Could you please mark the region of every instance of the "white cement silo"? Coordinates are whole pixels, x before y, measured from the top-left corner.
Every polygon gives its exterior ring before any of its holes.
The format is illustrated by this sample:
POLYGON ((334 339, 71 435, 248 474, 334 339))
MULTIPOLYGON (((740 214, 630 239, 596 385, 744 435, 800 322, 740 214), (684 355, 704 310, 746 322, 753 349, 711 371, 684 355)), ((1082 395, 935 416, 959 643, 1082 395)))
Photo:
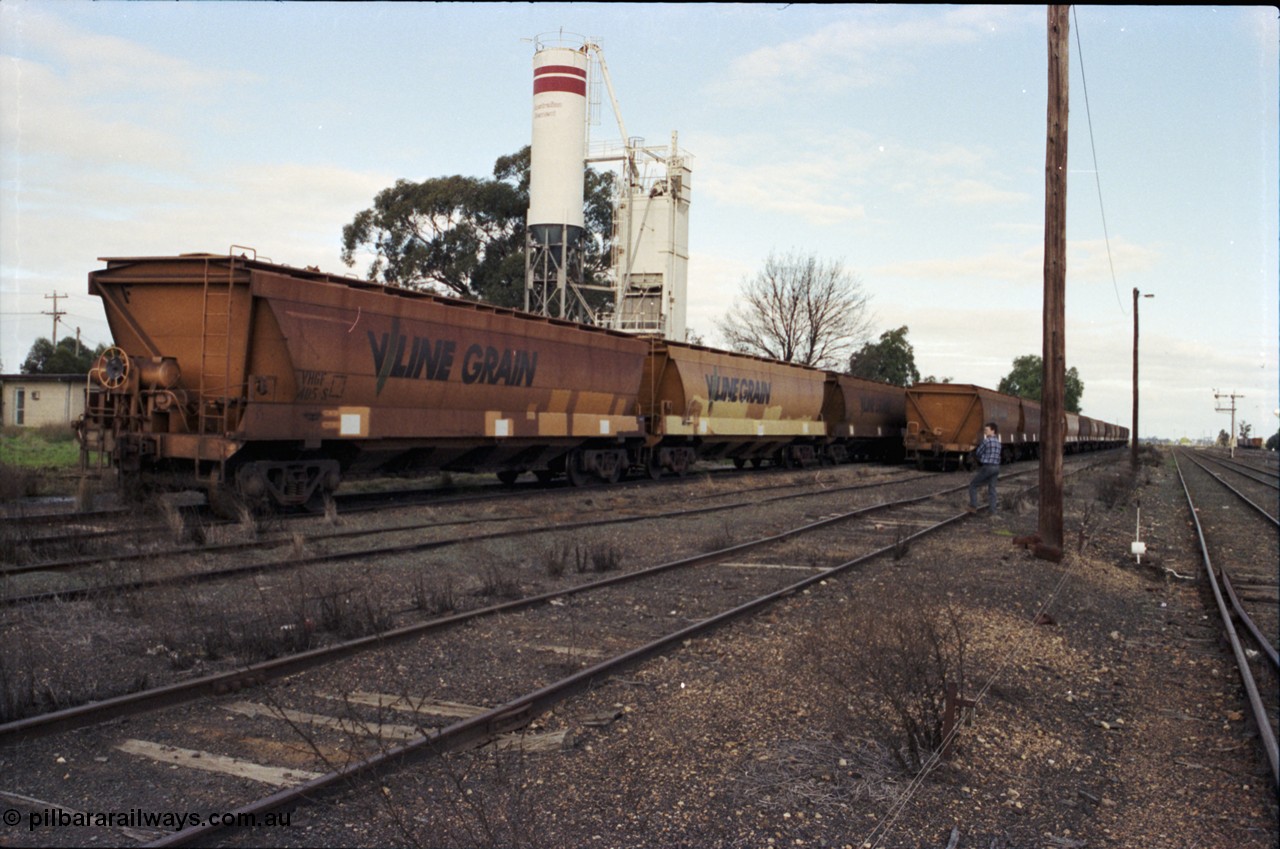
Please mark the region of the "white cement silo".
POLYGON ((588 48, 584 42, 579 46, 540 46, 533 58, 533 97, 529 205, 527 220, 525 310, 589 323, 594 318, 582 297, 571 295, 583 281, 584 187, 588 100, 588 48))
MULTIPOLYGON (((549 236, 568 227, 576 240, 584 230, 584 170, 586 135, 588 55, 585 48, 551 47, 539 50, 533 58, 533 105, 530 184, 530 203, 527 222, 531 228, 549 236)), ((542 243, 555 244, 557 240, 551 237, 542 243)))

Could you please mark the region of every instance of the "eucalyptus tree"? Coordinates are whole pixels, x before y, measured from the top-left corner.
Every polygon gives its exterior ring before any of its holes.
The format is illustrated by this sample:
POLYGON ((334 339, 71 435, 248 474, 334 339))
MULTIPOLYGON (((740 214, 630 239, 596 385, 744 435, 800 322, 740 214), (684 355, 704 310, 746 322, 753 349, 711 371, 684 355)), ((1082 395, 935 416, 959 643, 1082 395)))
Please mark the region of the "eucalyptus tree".
MULTIPOLYGON (((498 158, 489 179, 459 175, 430 178, 419 182, 403 179, 376 194, 372 206, 357 213, 342 231, 342 260, 352 268, 363 258, 369 258, 365 273, 368 279, 390 285, 427 290, 514 307, 523 305, 525 218, 529 204, 530 149, 528 145, 516 153, 498 158)), ((587 235, 584 247, 584 264, 594 283, 606 272, 611 248, 613 174, 584 169, 584 212, 587 235)))

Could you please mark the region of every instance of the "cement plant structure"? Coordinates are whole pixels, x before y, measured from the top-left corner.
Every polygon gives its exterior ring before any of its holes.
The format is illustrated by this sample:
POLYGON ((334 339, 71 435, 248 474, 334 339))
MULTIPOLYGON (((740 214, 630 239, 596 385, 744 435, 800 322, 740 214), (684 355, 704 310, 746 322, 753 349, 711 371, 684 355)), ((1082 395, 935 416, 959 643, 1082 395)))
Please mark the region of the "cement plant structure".
POLYGON ((561 35, 559 44, 547 47, 539 39, 533 61, 533 109, 530 178, 530 201, 526 232, 526 311, 633 333, 684 341, 686 332, 688 229, 691 180, 688 155, 679 149, 675 132, 668 146, 645 146, 643 139, 628 137, 600 46, 587 39, 565 44, 561 35), (585 266, 584 180, 587 163, 620 163, 621 171, 615 188, 609 281, 588 281, 585 266), (592 109, 599 106, 599 83, 606 85, 622 141, 588 152, 588 131, 592 109), (612 297, 590 296, 590 292, 607 293, 612 297))

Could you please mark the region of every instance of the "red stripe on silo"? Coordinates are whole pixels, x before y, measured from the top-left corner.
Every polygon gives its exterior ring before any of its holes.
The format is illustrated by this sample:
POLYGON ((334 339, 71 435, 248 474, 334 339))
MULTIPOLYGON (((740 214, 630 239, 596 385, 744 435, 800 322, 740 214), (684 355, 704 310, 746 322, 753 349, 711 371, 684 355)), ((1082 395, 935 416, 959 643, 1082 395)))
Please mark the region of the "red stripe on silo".
POLYGON ((586 70, 572 66, 556 65, 548 65, 533 69, 535 77, 544 74, 554 73, 565 74, 570 74, 586 78, 586 70))
POLYGON ((586 84, 584 80, 556 76, 534 79, 533 91, 534 95, 547 92, 563 92, 580 95, 586 97, 586 84))

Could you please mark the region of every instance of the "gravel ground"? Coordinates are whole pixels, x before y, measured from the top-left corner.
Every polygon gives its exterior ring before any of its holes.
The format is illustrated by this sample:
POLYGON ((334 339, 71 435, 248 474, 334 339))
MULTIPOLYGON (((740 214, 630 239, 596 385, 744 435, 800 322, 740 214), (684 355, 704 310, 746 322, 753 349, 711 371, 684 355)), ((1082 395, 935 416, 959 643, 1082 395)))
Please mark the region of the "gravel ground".
MULTIPOLYGON (((1141 468, 1135 492, 1118 483, 1124 468, 1119 460, 1067 479, 1064 560, 1058 565, 1035 559, 1012 541, 1036 528, 1036 504, 1006 482, 998 517, 973 516, 935 535, 641 666, 538 718, 519 739, 415 764, 349 790, 332 792, 290 815, 288 828, 232 833, 229 842, 244 846, 819 847, 1273 847, 1278 837, 1276 794, 1251 727, 1234 666, 1208 613, 1206 586, 1196 576, 1199 562, 1173 463, 1165 456, 1141 468), (919 722, 927 746, 938 701, 931 690, 944 671, 977 706, 955 741, 952 758, 924 772, 912 754, 903 722, 919 722), (1139 566, 1128 553, 1139 502, 1148 554, 1139 566)), ((665 536, 647 524, 610 533, 623 551, 697 550, 727 533, 723 514, 671 523, 665 536)), ((501 624, 472 629, 476 660, 490 655, 501 624)), ((606 605, 581 605, 582 634, 610 621, 606 605)), ((451 667, 468 668, 466 639, 457 640, 451 667)), ((708 486, 691 480, 685 499, 694 503, 708 486)), ((17 835, 0 830, 0 845, 23 845, 17 835)), ((778 566, 785 552, 762 558, 778 566)), ((681 499, 676 486, 662 497, 681 499)))
POLYGON ((339 845, 672 847, 863 846, 916 847, 1274 847, 1278 836, 1276 795, 1249 722, 1233 664, 1208 616, 1203 581, 1177 578, 1197 574, 1199 563, 1176 476, 1167 457, 1143 466, 1132 494, 1116 483, 1124 464, 1106 464, 1066 482, 1066 554, 1061 565, 1035 559, 1012 540, 1035 529, 1036 504, 1005 489, 997 518, 972 517, 944 534, 914 543, 897 559, 885 558, 650 663, 537 720, 526 732, 527 750, 488 748, 412 765, 367 788, 333 794, 293 814, 290 829, 235 834, 237 845, 339 845), (977 706, 957 739, 952 758, 923 774, 910 763, 893 698, 921 699, 894 671, 933 650, 977 706), (1139 498, 1148 555, 1139 566, 1128 553, 1139 498), (550 752, 533 748, 542 734, 568 732, 550 752))

